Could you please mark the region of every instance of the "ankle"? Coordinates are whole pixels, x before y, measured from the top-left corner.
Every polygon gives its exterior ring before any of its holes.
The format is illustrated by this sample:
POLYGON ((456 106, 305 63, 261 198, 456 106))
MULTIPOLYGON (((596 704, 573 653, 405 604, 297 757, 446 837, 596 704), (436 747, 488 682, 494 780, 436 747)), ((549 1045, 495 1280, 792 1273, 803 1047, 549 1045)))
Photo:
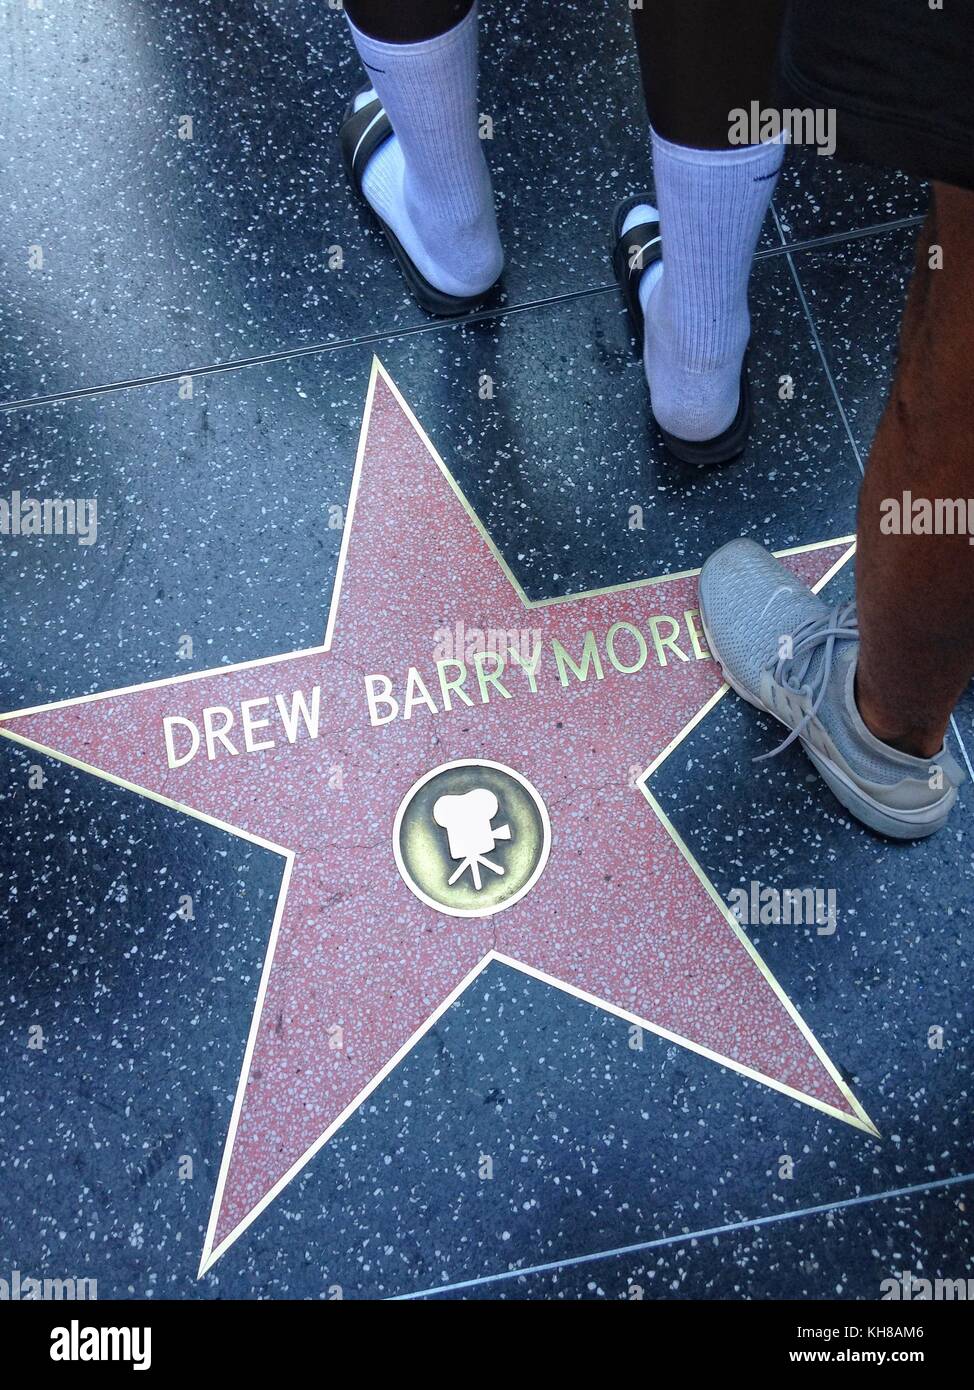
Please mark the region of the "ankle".
POLYGON ((714 306, 712 315, 705 323, 695 311, 692 299, 674 293, 667 280, 664 263, 662 273, 649 294, 645 308, 647 333, 655 336, 674 369, 700 377, 732 370, 738 374, 750 339, 751 322, 745 290, 736 301, 719 294, 712 285, 709 297, 714 306))
POLYGON ((441 189, 435 192, 412 177, 407 168, 404 172, 402 189, 404 209, 414 225, 422 228, 437 239, 444 238, 463 240, 490 239, 496 235, 496 215, 491 184, 487 175, 461 191, 455 188, 445 193, 441 189))
POLYGON ((919 758, 932 758, 943 748, 946 724, 907 725, 894 717, 883 707, 882 702, 874 699, 868 690, 864 690, 857 678, 855 693, 856 705, 864 724, 871 734, 881 742, 900 752, 919 758))

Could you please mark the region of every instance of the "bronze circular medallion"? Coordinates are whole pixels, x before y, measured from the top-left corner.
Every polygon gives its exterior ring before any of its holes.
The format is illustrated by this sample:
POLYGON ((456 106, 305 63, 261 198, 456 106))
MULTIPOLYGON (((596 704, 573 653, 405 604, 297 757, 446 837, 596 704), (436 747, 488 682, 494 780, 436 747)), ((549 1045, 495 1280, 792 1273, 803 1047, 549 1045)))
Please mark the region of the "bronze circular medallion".
POLYGON ((457 917, 484 917, 505 909, 523 897, 536 884, 547 862, 551 838, 549 816, 539 793, 525 777, 505 765, 487 760, 467 759, 440 765, 416 782, 401 802, 394 822, 394 854, 400 874, 413 893, 428 906, 457 917))

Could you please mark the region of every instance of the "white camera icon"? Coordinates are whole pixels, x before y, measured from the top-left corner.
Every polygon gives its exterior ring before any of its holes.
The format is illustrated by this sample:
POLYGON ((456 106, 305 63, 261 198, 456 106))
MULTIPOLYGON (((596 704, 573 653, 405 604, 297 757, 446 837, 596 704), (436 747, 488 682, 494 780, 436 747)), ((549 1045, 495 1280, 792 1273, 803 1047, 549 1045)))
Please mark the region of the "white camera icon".
POLYGON ((496 795, 487 788, 478 788, 461 795, 442 795, 433 805, 433 820, 447 831, 449 851, 452 859, 462 861, 447 881, 452 886, 469 868, 475 888, 480 891, 482 887, 481 866, 487 867, 494 873, 502 876, 505 872, 504 867, 485 857, 495 850, 497 841, 511 840, 511 829, 507 823, 492 829, 491 822, 498 812, 499 804, 496 795))

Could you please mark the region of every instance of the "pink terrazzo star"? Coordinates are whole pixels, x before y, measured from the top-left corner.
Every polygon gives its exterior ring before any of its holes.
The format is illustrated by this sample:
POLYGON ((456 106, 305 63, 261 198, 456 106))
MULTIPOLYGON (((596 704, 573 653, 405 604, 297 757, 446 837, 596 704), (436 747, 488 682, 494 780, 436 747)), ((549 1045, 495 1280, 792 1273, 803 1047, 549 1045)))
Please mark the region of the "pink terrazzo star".
MULTIPOLYGON (((325 644, 320 648, 4 716, 5 734, 284 853, 286 867, 212 1210, 201 1273, 225 1251, 489 959, 501 959, 872 1133, 868 1119, 673 832, 640 773, 657 764, 722 685, 696 624, 696 574, 650 581, 562 601, 529 605, 392 383, 375 362, 325 644), (530 780, 546 804, 552 826, 550 859, 537 882, 520 900, 489 918, 450 917, 419 900, 396 871, 391 830, 398 807, 415 782, 439 764, 473 757, 502 762, 530 780), (524 634, 540 650, 535 689, 513 661, 497 685, 479 686, 468 660, 468 704, 455 694, 448 710, 435 665, 449 639, 496 631, 524 634), (558 641, 580 670, 588 633, 595 653, 584 679, 556 656, 558 641)), ((817 582, 849 551, 846 541, 787 557, 801 579, 817 582)))

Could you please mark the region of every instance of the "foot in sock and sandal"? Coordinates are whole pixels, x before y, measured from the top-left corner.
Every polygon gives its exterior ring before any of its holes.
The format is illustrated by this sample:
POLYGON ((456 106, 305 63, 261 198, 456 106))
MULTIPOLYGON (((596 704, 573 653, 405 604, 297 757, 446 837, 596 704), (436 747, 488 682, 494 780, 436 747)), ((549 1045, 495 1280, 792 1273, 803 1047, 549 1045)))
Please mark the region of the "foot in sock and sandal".
MULTIPOLYGON (((773 755, 797 740, 842 805, 873 831, 899 840, 925 836, 945 825, 964 775, 946 744, 952 709, 974 673, 974 550, 966 535, 890 534, 880 527, 882 500, 904 495, 957 499, 971 492, 974 395, 969 345, 974 339, 974 125, 963 55, 970 51, 970 17, 957 16, 924 45, 923 19, 908 0, 863 0, 854 20, 841 0, 662 0, 631 11, 647 109, 653 192, 633 193, 611 221, 612 261, 643 359, 651 409, 667 449, 681 461, 701 467, 732 463, 745 449, 750 418, 748 281, 757 242, 786 152, 784 137, 732 144, 729 112, 771 108, 790 80, 807 105, 838 106, 839 156, 908 170, 932 181, 931 209, 920 233, 892 390, 871 447, 859 499, 855 602, 829 606, 753 540, 733 539, 709 558, 700 574, 700 609, 709 646, 731 688, 788 730, 773 755), (941 95, 941 132, 919 137, 910 111, 922 109, 931 80, 941 95), (869 119, 836 96, 837 68, 873 105, 869 119), (897 100, 881 120, 884 91, 870 91, 883 69, 895 76, 897 100)), ((458 314, 477 306, 497 282, 504 266, 490 177, 478 128, 478 13, 468 0, 346 0, 346 12, 367 82, 348 102, 340 138, 349 179, 378 219, 415 297, 430 314, 458 314)))

